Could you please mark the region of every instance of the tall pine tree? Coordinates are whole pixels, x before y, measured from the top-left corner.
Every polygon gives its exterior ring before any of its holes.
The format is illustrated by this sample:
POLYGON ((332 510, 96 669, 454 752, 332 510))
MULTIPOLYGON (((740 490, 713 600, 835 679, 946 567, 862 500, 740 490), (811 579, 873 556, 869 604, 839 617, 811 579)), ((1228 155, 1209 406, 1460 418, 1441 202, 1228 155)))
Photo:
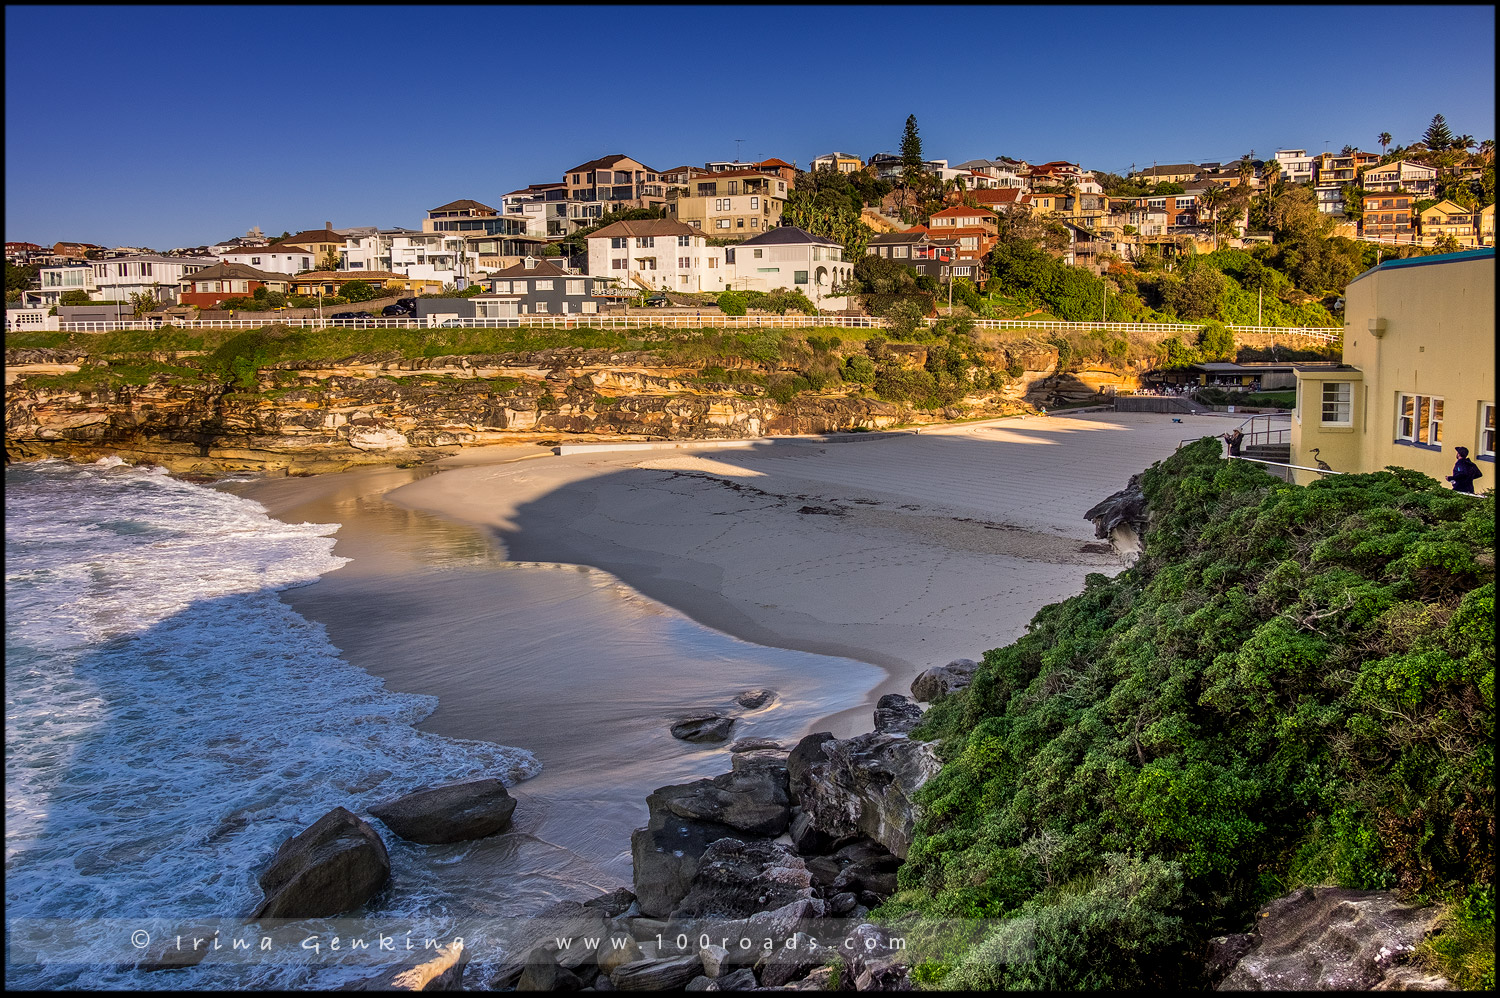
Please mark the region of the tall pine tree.
POLYGON ((1448 149, 1453 139, 1442 114, 1435 114, 1423 136, 1422 140, 1429 150, 1439 151, 1448 149))

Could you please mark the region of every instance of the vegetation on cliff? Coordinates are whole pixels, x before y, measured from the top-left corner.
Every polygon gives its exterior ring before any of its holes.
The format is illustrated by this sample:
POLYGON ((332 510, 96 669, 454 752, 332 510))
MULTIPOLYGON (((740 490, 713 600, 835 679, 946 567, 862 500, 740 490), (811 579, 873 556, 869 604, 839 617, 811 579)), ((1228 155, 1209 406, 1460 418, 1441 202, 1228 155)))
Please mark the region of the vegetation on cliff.
POLYGON ((1422 474, 1400 470, 1332 477, 1303 488, 1280 482, 1252 464, 1221 461, 1218 440, 1205 439, 1153 467, 1142 477, 1151 517, 1141 561, 1114 579, 1089 575, 1084 593, 1040 611, 1021 640, 987 653, 971 687, 936 704, 914 736, 938 739, 945 768, 921 793, 925 814, 887 917, 915 911, 936 919, 1000 919, 984 938, 948 938, 917 970, 921 981, 960 988, 1190 986, 1196 983, 1205 939, 1246 929, 1256 907, 1305 883, 1389 889, 1452 905, 1451 930, 1429 946, 1428 959, 1471 987, 1493 981, 1494 498, 1458 496, 1422 474))

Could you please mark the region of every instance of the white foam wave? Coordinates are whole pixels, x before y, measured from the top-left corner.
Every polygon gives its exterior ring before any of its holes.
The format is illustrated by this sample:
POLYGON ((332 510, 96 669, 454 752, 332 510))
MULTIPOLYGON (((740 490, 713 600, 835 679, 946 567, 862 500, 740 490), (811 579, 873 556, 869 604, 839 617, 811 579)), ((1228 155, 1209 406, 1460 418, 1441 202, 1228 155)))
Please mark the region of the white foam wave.
MULTIPOLYGON (((277 598, 278 590, 310 582, 347 561, 331 554, 336 524, 284 524, 269 518, 259 504, 107 458, 90 465, 43 462, 6 470, 7 915, 94 918, 138 915, 204 916, 240 913, 259 899, 253 871, 283 839, 339 804, 357 812, 380 799, 438 782, 488 775, 514 783, 540 771, 536 759, 524 749, 435 737, 412 728, 436 706, 435 698, 387 692, 381 681, 343 661, 320 625, 304 619, 277 598)), ((14 986, 134 986, 113 972, 7 967, 7 984, 14 986)))

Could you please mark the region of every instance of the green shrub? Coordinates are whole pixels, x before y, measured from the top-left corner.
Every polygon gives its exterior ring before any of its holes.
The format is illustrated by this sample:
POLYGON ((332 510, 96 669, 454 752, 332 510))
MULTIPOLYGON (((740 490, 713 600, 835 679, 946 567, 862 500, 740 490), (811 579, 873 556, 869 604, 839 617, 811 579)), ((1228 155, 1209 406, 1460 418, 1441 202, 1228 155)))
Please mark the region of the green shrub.
POLYGON ((747 314, 747 303, 744 295, 731 291, 724 291, 719 294, 717 304, 722 313, 729 316, 742 316, 747 314))
POLYGON ((846 358, 842 375, 845 380, 859 383, 865 385, 874 385, 876 378, 876 368, 874 362, 865 356, 854 355, 846 358))
POLYGON ((915 736, 938 739, 943 768, 919 793, 924 813, 894 896, 881 913, 1007 919, 993 938, 951 961, 944 987, 1192 987, 1206 937, 1245 930, 1257 905, 1307 881, 1422 892, 1490 882, 1493 855, 1494 499, 1458 497, 1423 474, 1402 470, 1330 478, 1302 487, 1278 481, 1253 464, 1221 461, 1218 439, 1207 437, 1153 466, 1141 476, 1151 520, 1139 562, 1115 578, 1090 575, 1081 594, 1039 611, 1019 641, 986 653, 970 687, 931 706, 915 736), (1140 901, 1109 904, 1099 888, 1118 872, 1105 857, 1125 852, 1139 864, 1140 901))

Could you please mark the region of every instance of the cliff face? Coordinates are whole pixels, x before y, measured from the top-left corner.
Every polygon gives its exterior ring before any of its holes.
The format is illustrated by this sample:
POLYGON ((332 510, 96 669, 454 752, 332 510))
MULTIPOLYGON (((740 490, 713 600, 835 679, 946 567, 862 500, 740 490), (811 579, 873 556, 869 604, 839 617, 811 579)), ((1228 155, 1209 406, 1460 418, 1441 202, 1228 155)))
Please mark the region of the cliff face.
MULTIPOLYGON (((782 404, 752 386, 703 382, 692 369, 662 367, 653 355, 580 350, 558 350, 514 355, 420 358, 357 356, 335 364, 289 363, 260 370, 255 391, 234 390, 210 382, 155 379, 145 386, 74 388, 27 382, 26 374, 51 374, 99 363, 83 355, 53 356, 54 351, 9 351, 5 405, 7 461, 54 456, 91 460, 110 453, 157 463, 176 471, 258 470, 331 471, 359 464, 426 460, 470 446, 510 441, 532 443, 570 439, 739 439, 770 435, 847 431, 1010 412, 1028 384, 1048 371, 1036 369, 1004 390, 965 399, 962 408, 929 411, 840 391, 799 395, 782 404)), ((920 367, 926 351, 908 347, 902 362, 920 367)), ((1024 364, 1055 362, 1055 354, 1025 358, 1024 364)))

